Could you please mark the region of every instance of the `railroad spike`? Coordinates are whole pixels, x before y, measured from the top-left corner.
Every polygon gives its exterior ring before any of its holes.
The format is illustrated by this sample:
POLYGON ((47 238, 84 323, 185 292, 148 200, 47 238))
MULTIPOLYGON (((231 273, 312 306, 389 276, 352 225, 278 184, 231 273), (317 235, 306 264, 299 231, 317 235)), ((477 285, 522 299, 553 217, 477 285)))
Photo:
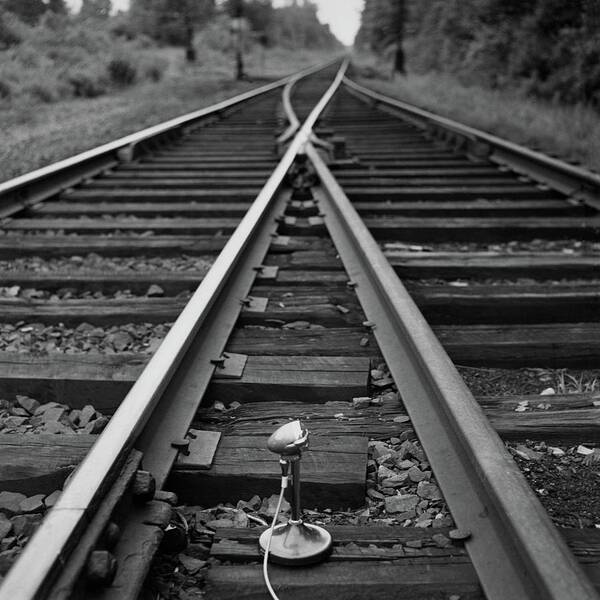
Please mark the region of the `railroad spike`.
POLYGON ((176 449, 185 456, 189 455, 189 450, 190 440, 185 438, 179 440, 175 440, 171 442, 171 447, 176 449))

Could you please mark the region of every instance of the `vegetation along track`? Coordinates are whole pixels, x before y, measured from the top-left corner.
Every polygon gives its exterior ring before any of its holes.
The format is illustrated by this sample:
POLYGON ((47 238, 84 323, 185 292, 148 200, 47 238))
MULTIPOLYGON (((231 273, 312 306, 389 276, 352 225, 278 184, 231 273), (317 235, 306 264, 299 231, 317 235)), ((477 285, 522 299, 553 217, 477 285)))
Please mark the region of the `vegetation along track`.
MULTIPOLYGON (((74 165, 72 188, 35 205, 65 185, 57 168, 27 182, 31 206, 23 215, 24 194, 8 191, 2 247, 6 301, 2 383, 5 397, 3 490, 26 494, 2 496, 5 529, 3 556, 7 562, 38 523, 49 493, 59 488, 75 463, 82 463, 4 581, 0 597, 134 597, 143 585, 158 545, 180 554, 157 558, 146 586, 160 591, 217 598, 266 598, 257 543, 264 519, 272 516, 279 469, 277 458, 266 450, 266 439, 277 426, 299 417, 311 431, 311 446, 302 462, 305 517, 328 527, 334 538, 333 556, 323 564, 307 569, 272 566, 271 579, 281 598, 594 598, 599 579, 595 529, 555 528, 498 434, 508 440, 566 441, 597 442, 597 410, 590 395, 475 398, 451 361, 470 368, 521 367, 596 367, 597 357, 594 316, 596 253, 595 206, 598 184, 594 176, 366 91, 348 80, 340 87, 345 64, 319 102, 334 75, 331 67, 288 86, 282 100, 292 126, 278 140, 291 142, 276 167, 272 136, 279 93, 266 91, 218 122, 210 111, 180 138, 141 156, 123 144, 116 147, 124 163, 84 165, 102 174, 80 183, 82 165, 74 165), (176 548, 183 528, 192 543, 176 548), (147 358, 167 331, 164 341, 144 369, 147 358), (583 323, 572 323, 573 306, 583 323)), ((542 455, 541 447, 524 444, 509 449, 531 461, 542 455)))

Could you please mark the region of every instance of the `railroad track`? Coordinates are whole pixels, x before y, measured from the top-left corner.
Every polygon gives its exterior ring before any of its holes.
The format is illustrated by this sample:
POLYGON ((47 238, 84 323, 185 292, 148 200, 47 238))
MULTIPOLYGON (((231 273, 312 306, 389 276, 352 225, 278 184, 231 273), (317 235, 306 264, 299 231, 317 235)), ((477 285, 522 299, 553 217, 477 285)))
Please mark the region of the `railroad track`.
MULTIPOLYGON (((598 442, 598 418, 592 394, 475 398, 452 362, 472 368, 551 366, 580 368, 597 366, 597 203, 598 177, 376 94, 343 77, 346 64, 303 73, 268 88, 0 187, 5 220, 0 241, 4 291, 0 382, 7 401, 1 442, 9 459, 1 469, 0 490, 25 494, 0 496, 0 509, 13 518, 3 559, 15 558, 22 541, 37 528, 44 505, 56 502, 0 587, 0 598, 69 597, 134 598, 144 585, 156 549, 178 550, 186 586, 210 598, 267 598, 260 566, 258 522, 272 514, 280 466, 265 444, 273 429, 299 417, 311 431, 311 448, 302 461, 302 494, 307 520, 327 525, 334 539, 332 559, 309 569, 273 566, 270 577, 281 598, 596 598, 599 540, 594 530, 556 529, 501 440, 598 442), (177 547, 181 514, 189 525, 190 548, 177 547), (80 466, 59 497, 57 491, 76 463, 80 466), (547 239, 540 253, 532 238, 547 239)), ((517 450, 523 455, 541 454, 529 445, 517 450)))

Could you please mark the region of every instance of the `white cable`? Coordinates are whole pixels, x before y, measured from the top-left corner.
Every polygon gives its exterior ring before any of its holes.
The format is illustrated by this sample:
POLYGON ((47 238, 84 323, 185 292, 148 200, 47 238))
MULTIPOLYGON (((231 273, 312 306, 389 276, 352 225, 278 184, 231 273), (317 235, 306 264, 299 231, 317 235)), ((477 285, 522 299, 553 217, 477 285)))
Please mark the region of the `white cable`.
POLYGON ((281 507, 284 495, 284 492, 287 486, 288 480, 288 476, 282 476, 281 489, 277 505, 271 526, 270 528, 264 555, 263 564, 263 577, 268 590, 273 600, 279 600, 279 598, 272 587, 268 573, 268 558, 270 550, 272 534, 273 534, 274 530, 281 507))

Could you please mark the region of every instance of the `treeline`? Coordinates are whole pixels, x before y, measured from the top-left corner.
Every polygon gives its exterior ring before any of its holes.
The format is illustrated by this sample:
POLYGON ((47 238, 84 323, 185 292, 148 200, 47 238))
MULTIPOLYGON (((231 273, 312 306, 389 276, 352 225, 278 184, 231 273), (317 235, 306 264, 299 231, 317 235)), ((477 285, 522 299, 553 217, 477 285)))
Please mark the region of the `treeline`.
POLYGON ((382 53, 381 28, 385 26, 385 12, 403 5, 402 31, 408 68, 417 72, 429 71, 452 72, 466 83, 479 83, 491 88, 513 87, 535 96, 567 103, 582 103, 600 106, 600 0, 367 0, 357 44, 382 53))
POLYGON ((139 82, 160 80, 169 65, 157 52, 155 44, 146 37, 129 37, 123 34, 123 15, 111 16, 111 0, 83 0, 81 10, 77 15, 71 15, 64 0, 0 0, 0 103, 7 104, 12 102, 21 107, 40 102, 48 103, 75 97, 85 98, 101 96, 113 90, 139 82))
MULTIPOLYGON (((23 22, 29 25, 37 25, 45 14, 65 15, 69 13, 65 0, 0 0, 0 22, 4 21, 7 15, 12 15, 16 16, 23 22)), ((83 18, 93 17, 108 18, 111 10, 111 0, 82 0, 82 6, 79 14, 83 18)))
POLYGON ((321 24, 317 17, 315 5, 309 1, 295 2, 288 6, 274 8, 270 0, 227 0, 216 6, 215 0, 131 0, 129 22, 134 31, 143 33, 160 42, 188 46, 195 33, 216 20, 225 17, 230 18, 229 27, 241 27, 250 39, 255 41, 265 47, 280 46, 291 48, 330 48, 340 45, 327 25, 321 24))
POLYGON ((53 102, 63 98, 100 96, 114 89, 146 80, 159 81, 171 62, 172 53, 163 46, 184 46, 188 60, 210 64, 216 57, 231 56, 232 49, 238 48, 240 55, 259 45, 265 48, 276 46, 298 49, 332 48, 338 44, 328 27, 318 22, 315 6, 308 1, 274 9, 269 0, 227 0, 223 2, 212 0, 131 0, 130 10, 113 14, 111 0, 82 0, 81 10, 75 15, 70 12, 65 0, 0 0, 0 102, 53 102))

